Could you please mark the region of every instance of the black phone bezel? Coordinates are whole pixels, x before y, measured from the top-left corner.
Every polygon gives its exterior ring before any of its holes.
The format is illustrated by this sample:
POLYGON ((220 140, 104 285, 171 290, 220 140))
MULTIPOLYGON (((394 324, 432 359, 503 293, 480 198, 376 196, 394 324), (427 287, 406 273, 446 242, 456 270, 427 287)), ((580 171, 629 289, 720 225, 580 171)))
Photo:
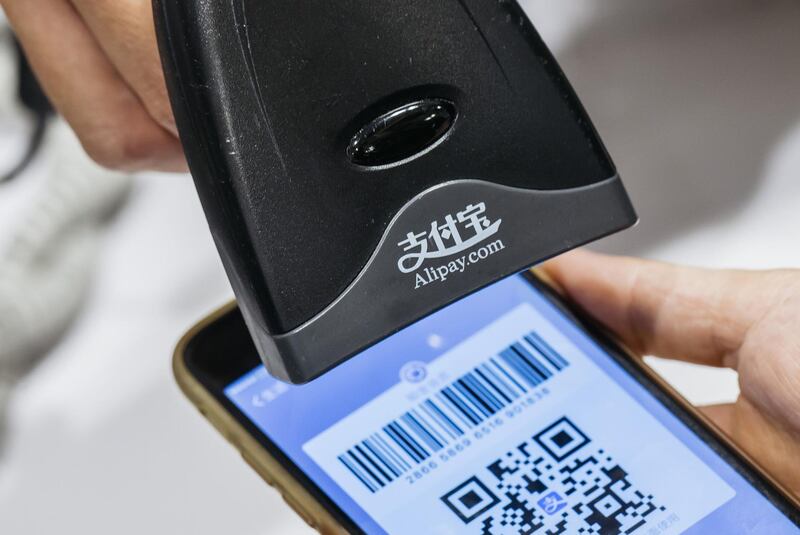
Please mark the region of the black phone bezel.
MULTIPOLYGON (((283 451, 224 395, 225 387, 261 363, 238 308, 234 307, 198 332, 186 345, 183 354, 184 362, 188 370, 243 428, 252 436, 350 533, 365 533, 360 527, 298 467, 293 463, 283 451)), ((701 419, 685 408, 675 396, 652 379, 609 335, 606 330, 572 303, 567 301, 554 289, 531 271, 526 271, 521 275, 572 321, 578 325, 608 353, 610 357, 683 423, 793 523, 800 528, 800 510, 763 474, 734 447, 718 437, 701 419)))

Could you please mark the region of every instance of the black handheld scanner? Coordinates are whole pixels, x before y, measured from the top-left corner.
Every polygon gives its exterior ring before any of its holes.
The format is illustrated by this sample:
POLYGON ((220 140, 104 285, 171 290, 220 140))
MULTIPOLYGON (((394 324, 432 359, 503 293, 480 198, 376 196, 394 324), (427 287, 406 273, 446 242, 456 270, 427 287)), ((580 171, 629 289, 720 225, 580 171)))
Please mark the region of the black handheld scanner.
POLYGON ((213 235, 245 319, 265 365, 273 376, 296 383, 309 381, 368 346, 465 295, 556 254, 632 225, 637 218, 609 157, 570 85, 516 1, 460 0, 236 0, 155 0, 157 31, 171 101, 188 161, 213 235))

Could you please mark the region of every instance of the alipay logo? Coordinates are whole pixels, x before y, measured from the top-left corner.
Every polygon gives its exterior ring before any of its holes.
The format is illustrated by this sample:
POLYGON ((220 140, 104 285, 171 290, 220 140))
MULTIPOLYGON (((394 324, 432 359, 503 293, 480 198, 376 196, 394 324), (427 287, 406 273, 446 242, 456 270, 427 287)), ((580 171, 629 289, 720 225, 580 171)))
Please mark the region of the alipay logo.
POLYGON ((420 232, 409 232, 404 240, 398 243, 405 254, 400 257, 397 264, 399 270, 403 273, 417 272, 415 276, 415 289, 435 281, 443 282, 450 274, 461 273, 470 265, 480 261, 506 247, 499 238, 481 248, 455 258, 445 263, 419 271, 425 262, 432 259, 448 258, 470 249, 498 233, 502 220, 491 221, 485 214, 487 206, 482 202, 467 205, 464 210, 458 211, 455 215, 447 214, 441 223, 437 220, 431 222, 429 230, 420 232))

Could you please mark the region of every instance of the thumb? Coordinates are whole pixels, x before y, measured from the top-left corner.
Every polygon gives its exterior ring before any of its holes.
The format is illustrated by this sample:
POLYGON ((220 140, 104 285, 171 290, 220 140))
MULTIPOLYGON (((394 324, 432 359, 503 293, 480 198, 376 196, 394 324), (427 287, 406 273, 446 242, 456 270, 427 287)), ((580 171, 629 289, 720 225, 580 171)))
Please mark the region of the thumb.
POLYGON ((653 261, 603 255, 586 251, 574 251, 544 264, 543 269, 570 299, 621 337, 622 341, 637 353, 686 360, 704 365, 736 367, 739 349, 749 328, 759 320, 779 297, 779 287, 755 272, 724 270, 710 270, 676 266, 653 261))

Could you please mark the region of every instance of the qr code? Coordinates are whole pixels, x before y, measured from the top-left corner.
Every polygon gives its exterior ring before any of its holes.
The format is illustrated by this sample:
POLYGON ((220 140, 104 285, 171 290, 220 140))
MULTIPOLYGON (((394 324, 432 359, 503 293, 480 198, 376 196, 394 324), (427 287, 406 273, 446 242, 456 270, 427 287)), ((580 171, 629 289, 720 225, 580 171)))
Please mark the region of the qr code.
POLYGON ((489 476, 472 476, 441 497, 443 503, 467 525, 475 521, 476 532, 485 535, 561 534, 600 535, 632 534, 644 526, 651 515, 666 509, 656 503, 653 496, 634 487, 626 470, 604 449, 595 447, 589 437, 566 417, 562 417, 526 441, 486 466, 489 476))

